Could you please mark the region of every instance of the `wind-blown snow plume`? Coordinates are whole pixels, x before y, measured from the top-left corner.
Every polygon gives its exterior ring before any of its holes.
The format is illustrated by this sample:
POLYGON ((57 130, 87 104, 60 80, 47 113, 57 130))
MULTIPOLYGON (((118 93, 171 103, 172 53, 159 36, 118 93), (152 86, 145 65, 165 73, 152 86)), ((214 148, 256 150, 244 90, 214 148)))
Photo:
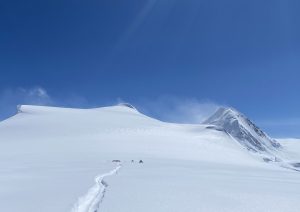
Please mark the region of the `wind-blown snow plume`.
POLYGON ((173 96, 162 96, 156 99, 145 99, 138 102, 136 104, 137 107, 141 112, 153 117, 157 118, 163 121, 179 123, 183 123, 198 124, 202 122, 210 116, 216 109, 221 106, 213 102, 209 101, 200 100, 195 98, 181 98, 173 96))

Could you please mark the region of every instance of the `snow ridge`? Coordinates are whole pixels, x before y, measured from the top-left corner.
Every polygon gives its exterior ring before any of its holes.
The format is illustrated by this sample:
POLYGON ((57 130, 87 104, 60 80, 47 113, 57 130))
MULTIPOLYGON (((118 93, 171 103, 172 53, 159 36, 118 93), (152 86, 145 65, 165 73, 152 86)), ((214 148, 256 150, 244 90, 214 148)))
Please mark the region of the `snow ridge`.
POLYGON ((95 185, 91 188, 89 189, 88 193, 84 196, 80 198, 73 208, 71 212, 98 212, 99 208, 100 205, 103 200, 105 195, 106 189, 108 185, 104 180, 104 178, 113 175, 117 174, 117 173, 121 167, 121 164, 114 169, 108 172, 98 176, 95 179, 95 185))
POLYGON ((279 143, 275 140, 271 138, 254 124, 254 123, 244 115, 236 110, 232 108, 221 108, 207 120, 203 123, 216 126, 216 129, 221 129, 236 139, 237 141, 248 149, 255 152, 266 152, 275 151, 281 147, 279 143))

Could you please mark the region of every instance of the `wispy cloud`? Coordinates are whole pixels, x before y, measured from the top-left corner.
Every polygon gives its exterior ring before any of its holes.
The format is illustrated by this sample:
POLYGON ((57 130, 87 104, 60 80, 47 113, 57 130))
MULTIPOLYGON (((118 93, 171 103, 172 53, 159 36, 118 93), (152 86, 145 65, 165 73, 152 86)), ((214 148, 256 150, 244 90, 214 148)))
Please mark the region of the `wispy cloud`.
POLYGON ((16 96, 12 96, 12 98, 16 97, 20 101, 21 101, 25 104, 33 104, 44 105, 48 105, 53 103, 52 99, 51 99, 46 90, 41 87, 35 87, 29 89, 19 88, 14 91, 14 95, 16 96))
POLYGON ((0 100, 1 106, 13 104, 15 105, 20 104, 35 104, 39 105, 46 104, 51 104, 52 101, 46 90, 40 87, 34 87, 28 89, 22 88, 10 89, 6 89, 0 92, 0 100))
POLYGON ((39 105, 50 106, 71 107, 75 107, 84 108, 96 106, 88 102, 86 98, 73 94, 68 95, 68 96, 61 99, 56 98, 48 94, 47 90, 39 86, 29 88, 20 88, 22 87, 11 89, 13 88, 8 88, 0 91, 0 120, 7 118, 15 114, 17 110, 17 105, 39 105))
POLYGON ((53 104, 53 100, 51 98, 48 94, 46 90, 41 87, 36 86, 28 89, 22 88, 10 89, 6 89, 0 92, 0 120, 8 117, 14 114, 16 110, 16 106, 20 104, 24 104, 45 105, 51 105, 53 104))
POLYGON ((152 100, 148 99, 140 100, 136 105, 138 109, 142 112, 146 114, 164 121, 170 122, 185 123, 200 123, 202 122, 215 112, 220 105, 211 101, 205 100, 201 100, 194 98, 183 98, 172 96, 163 96, 152 100))

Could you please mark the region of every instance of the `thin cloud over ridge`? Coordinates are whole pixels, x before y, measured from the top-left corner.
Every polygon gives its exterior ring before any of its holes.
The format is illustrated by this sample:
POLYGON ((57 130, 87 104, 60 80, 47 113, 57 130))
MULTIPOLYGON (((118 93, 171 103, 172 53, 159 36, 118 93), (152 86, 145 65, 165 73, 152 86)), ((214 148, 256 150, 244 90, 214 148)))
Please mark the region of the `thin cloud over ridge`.
POLYGON ((0 121, 4 119, 8 118, 13 115, 17 112, 17 105, 39 105, 48 106, 69 107, 75 107, 82 108, 93 107, 87 100, 87 99, 81 96, 73 95, 69 95, 62 99, 56 98, 48 94, 47 90, 40 86, 35 86, 30 88, 21 88, 23 87, 15 88, 8 88, 0 91, 0 121))
POLYGON ((201 100, 194 98, 183 98, 172 96, 162 96, 158 98, 153 100, 148 99, 144 99, 137 103, 137 108, 142 112, 148 115, 159 119, 163 121, 180 123, 184 123, 197 124, 201 123, 216 111, 221 105, 208 100, 201 100))
POLYGON ((10 88, 4 89, 4 90, 0 92, 0 120, 7 118, 12 115, 16 114, 16 106, 20 104, 24 104, 45 105, 50 105, 54 104, 54 103, 51 97, 50 97, 45 89, 39 86, 34 86, 36 87, 28 88, 29 89, 19 87, 14 89, 10 88))

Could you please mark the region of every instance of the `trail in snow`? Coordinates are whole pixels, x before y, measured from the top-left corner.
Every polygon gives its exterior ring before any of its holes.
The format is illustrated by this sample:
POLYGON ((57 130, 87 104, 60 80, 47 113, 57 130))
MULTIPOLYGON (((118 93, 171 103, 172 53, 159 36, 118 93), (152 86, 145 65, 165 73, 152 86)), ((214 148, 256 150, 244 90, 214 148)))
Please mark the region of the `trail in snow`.
POLYGON ((104 180, 105 177, 117 174, 118 170, 122 167, 119 164, 116 168, 107 173, 100 175, 95 178, 95 185, 91 188, 90 188, 88 192, 85 196, 81 197, 75 205, 72 210, 72 212, 97 212, 99 211, 99 207, 104 198, 106 189, 108 185, 104 180))

